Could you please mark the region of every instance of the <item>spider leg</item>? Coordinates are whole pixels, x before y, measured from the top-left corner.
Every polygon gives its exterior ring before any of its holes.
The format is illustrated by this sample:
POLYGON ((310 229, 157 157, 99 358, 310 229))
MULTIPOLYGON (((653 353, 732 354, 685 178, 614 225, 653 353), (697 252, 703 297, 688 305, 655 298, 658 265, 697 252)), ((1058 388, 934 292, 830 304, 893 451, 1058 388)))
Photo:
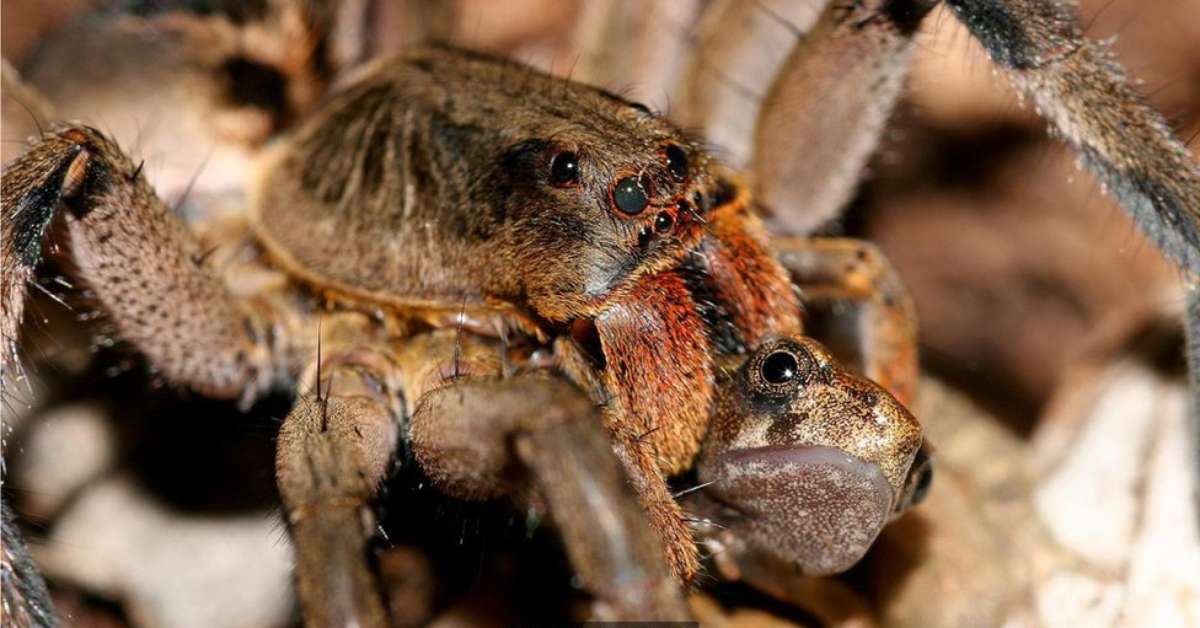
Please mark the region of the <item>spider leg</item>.
POLYGON ((828 1, 809 29, 802 14, 783 14, 758 3, 741 3, 723 8, 726 15, 712 38, 733 60, 722 65, 707 52, 700 52, 684 85, 682 123, 703 125, 716 142, 733 144, 734 166, 748 167, 754 174, 752 196, 765 207, 777 233, 806 234, 835 216, 854 192, 864 165, 875 148, 909 65, 913 35, 925 14, 937 3, 933 0, 828 1), (753 126, 734 133, 711 128, 708 119, 734 110, 740 114, 732 119, 753 126), (776 44, 774 51, 760 49, 769 36, 782 31, 788 45, 776 44), (736 98, 720 98, 721 82, 738 86, 736 98), (789 50, 781 60, 779 50, 789 50))
POLYGON ((765 96, 755 130, 752 169, 756 176, 754 196, 769 210, 772 222, 784 233, 807 233, 836 216, 855 191, 865 163, 875 149, 910 64, 913 36, 923 17, 936 3, 932 0, 885 0, 861 2, 830 1, 811 31, 798 40, 765 96))
POLYGON ((749 2, 741 0, 716 0, 705 8, 691 36, 694 53, 687 62, 674 101, 671 116, 680 125, 701 130, 705 138, 720 147, 724 162, 737 168, 747 168, 751 161, 754 123, 760 111, 763 95, 768 91, 773 77, 800 35, 811 27, 824 2, 783 2, 776 0, 749 2))
POLYGON ((803 299, 832 300, 847 300, 862 304, 858 333, 865 375, 886 389, 905 406, 911 407, 919 377, 918 355, 916 343, 917 331, 915 308, 899 277, 888 261, 874 245, 860 240, 836 238, 777 239, 771 243, 779 260, 791 272, 794 283, 802 290, 803 299))
POLYGON ((368 564, 368 547, 376 526, 372 506, 378 485, 386 476, 399 436, 402 401, 391 386, 380 386, 377 373, 389 371, 378 353, 349 349, 325 355, 317 369, 324 377, 315 379, 314 393, 301 396, 285 420, 279 434, 276 464, 277 479, 296 553, 297 590, 306 624, 317 626, 386 626, 387 622, 379 579, 368 564))
POLYGON ((369 543, 375 527, 371 501, 386 473, 401 432, 408 400, 413 400, 407 435, 416 460, 441 490, 464 500, 540 494, 556 524, 576 572, 601 603, 601 612, 626 619, 687 617, 677 586, 661 560, 662 552, 637 502, 631 498, 595 411, 578 389, 559 379, 531 373, 502 379, 502 363, 495 347, 474 337, 445 330, 397 341, 386 351, 356 343, 353 328, 325 327, 322 334, 332 348, 303 377, 317 393, 303 396, 286 419, 279 438, 277 476, 297 554, 297 583, 305 620, 314 625, 382 625, 385 620, 379 578, 369 566, 369 543))
POLYGON ((577 574, 614 619, 679 619, 688 617, 678 589, 661 559, 662 550, 637 502, 628 494, 623 473, 614 459, 594 408, 578 390, 566 382, 537 376, 520 376, 502 381, 470 381, 439 389, 424 398, 413 416, 413 444, 425 467, 435 469, 445 484, 449 477, 465 473, 468 478, 453 478, 449 484, 485 480, 488 487, 512 483, 524 475, 545 499, 577 574), (480 462, 486 462, 488 477, 480 478, 480 462))
POLYGON ((532 490, 540 494, 558 528, 575 571, 600 602, 600 613, 615 619, 680 619, 688 617, 678 586, 662 560, 662 548, 637 501, 629 494, 624 473, 612 453, 597 410, 580 390, 567 382, 533 372, 499 380, 500 364, 468 345, 460 347, 454 370, 444 368, 426 371, 420 381, 412 381, 410 389, 421 395, 411 418, 411 442, 418 461, 440 487, 459 497, 477 499, 532 490))
POLYGON ((168 380, 215 397, 249 400, 279 377, 280 351, 265 341, 268 311, 236 300, 205 263, 206 253, 181 221, 155 194, 142 172, 113 142, 89 126, 67 125, 53 129, 3 170, 0 257, 0 334, 5 345, 5 364, 17 364, 16 344, 28 283, 47 249, 60 246, 70 253, 78 278, 83 280, 101 307, 109 313, 120 336, 132 342, 168 380))
POLYGON ((1172 132, 1163 117, 1148 106, 1103 44, 1084 38, 1072 2, 1061 0, 947 0, 947 5, 983 45, 992 58, 1080 156, 1082 162, 1131 215, 1139 226, 1164 253, 1193 274, 1200 270, 1200 165, 1172 132))
POLYGON ((697 0, 676 0, 672 2, 647 3, 636 0, 603 0, 583 4, 576 22, 573 37, 578 48, 578 59, 571 68, 569 78, 616 91, 629 99, 646 103, 656 109, 664 108, 688 45, 687 27, 698 11, 697 0))
POLYGON ((58 622, 44 580, 33 563, 7 503, 0 501, 0 576, 0 623, 7 625, 43 627, 57 626, 58 622))
POLYGON ((1014 85, 1029 98, 1106 190, 1110 191, 1148 237, 1189 274, 1189 292, 1185 323, 1189 340, 1187 348, 1191 377, 1193 451, 1197 462, 1195 478, 1200 477, 1200 362, 1195 339, 1200 338, 1200 308, 1196 307, 1197 275, 1200 270, 1200 164, 1171 130, 1165 119, 1145 102, 1103 44, 1084 38, 1072 0, 947 0, 947 4, 1009 76, 1014 85))
MULTIPOLYGON (((1193 483, 1196 488, 1193 491, 1193 497, 1196 507, 1195 511, 1200 514, 1200 286, 1193 282, 1188 291, 1185 319, 1186 343, 1186 352, 1188 367, 1188 387, 1190 400, 1189 418, 1191 431, 1193 458, 1193 483)), ((1200 520, 1195 523, 1200 526, 1200 520)))

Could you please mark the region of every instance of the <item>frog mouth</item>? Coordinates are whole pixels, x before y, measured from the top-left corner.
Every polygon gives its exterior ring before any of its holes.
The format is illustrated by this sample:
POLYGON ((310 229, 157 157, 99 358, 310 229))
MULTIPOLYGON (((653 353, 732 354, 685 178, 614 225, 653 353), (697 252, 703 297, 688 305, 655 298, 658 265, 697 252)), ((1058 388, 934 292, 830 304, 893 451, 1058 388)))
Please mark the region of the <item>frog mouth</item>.
POLYGON ((880 467, 835 448, 823 446, 767 446, 723 452, 714 459, 715 483, 708 491, 713 497, 743 515, 731 526, 754 548, 791 563, 804 575, 826 575, 844 571, 861 559, 889 519, 892 510, 893 492, 880 467))

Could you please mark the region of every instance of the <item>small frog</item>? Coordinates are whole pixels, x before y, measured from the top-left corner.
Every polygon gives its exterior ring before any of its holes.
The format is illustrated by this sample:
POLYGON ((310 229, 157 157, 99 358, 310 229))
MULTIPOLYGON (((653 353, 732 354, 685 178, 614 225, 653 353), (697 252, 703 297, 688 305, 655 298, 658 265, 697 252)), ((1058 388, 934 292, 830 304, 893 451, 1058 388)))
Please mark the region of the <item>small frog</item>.
MULTIPOLYGON (((883 388, 839 365, 830 352, 814 340, 800 335, 767 339, 739 368, 723 368, 715 416, 698 467, 699 480, 707 486, 696 499, 696 510, 721 525, 722 530, 713 537, 719 544, 760 561, 783 561, 804 575, 826 575, 846 570, 862 557, 886 523, 921 501, 932 480, 932 465, 918 421, 883 388)), ((717 564, 724 572, 732 563, 717 564)))

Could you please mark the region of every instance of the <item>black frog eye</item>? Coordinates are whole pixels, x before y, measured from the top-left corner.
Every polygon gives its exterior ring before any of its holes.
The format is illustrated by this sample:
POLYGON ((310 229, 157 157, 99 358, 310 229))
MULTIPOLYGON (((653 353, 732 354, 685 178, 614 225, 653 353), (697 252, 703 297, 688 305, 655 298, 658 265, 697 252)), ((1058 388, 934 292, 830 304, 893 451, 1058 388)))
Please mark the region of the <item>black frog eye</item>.
POLYGON ((777 350, 766 357, 762 362, 759 368, 763 380, 770 384, 785 384, 796 378, 799 373, 800 366, 795 354, 785 350, 777 350))
POLYGON ((577 156, 574 152, 564 151, 556 154, 551 162, 550 173, 550 180, 553 185, 560 187, 565 187, 579 183, 580 178, 580 169, 577 156))
POLYGON ((636 215, 645 210, 649 201, 642 186, 635 177, 626 177, 617 181, 613 189, 613 201, 621 212, 628 215, 636 215))
POLYGON ((666 147, 666 154, 668 167, 675 181, 680 182, 687 178, 688 171, 688 158, 686 152, 679 146, 675 144, 671 144, 666 147))

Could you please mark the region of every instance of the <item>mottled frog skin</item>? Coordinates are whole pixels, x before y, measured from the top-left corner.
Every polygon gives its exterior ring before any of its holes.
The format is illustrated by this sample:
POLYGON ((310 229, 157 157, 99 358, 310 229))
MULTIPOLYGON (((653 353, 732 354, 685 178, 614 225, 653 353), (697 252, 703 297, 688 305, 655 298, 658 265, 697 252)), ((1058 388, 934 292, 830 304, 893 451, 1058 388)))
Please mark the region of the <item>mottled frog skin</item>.
POLYGON ((859 560, 891 517, 919 502, 932 477, 928 457, 922 449, 922 429, 914 417, 883 388, 841 367, 828 350, 809 337, 777 337, 764 342, 739 369, 725 371, 717 397, 716 413, 698 467, 701 482, 713 482, 704 493, 720 505, 720 522, 750 548, 792 564, 803 574, 818 575, 841 572, 859 560))

